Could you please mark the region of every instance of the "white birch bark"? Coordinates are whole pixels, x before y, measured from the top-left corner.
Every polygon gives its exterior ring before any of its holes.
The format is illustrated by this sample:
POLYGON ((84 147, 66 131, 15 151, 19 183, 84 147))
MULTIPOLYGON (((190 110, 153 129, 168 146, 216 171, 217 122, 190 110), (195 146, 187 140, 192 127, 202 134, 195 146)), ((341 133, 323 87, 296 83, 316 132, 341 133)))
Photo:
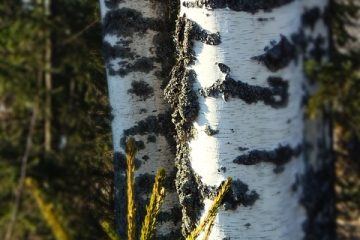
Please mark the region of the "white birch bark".
MULTIPOLYGON (((169 178, 174 169, 174 152, 171 139, 172 129, 168 111, 168 107, 164 100, 161 85, 164 77, 160 77, 169 56, 162 56, 159 44, 164 44, 162 37, 165 33, 169 36, 167 22, 167 5, 163 2, 124 0, 100 0, 100 6, 103 25, 103 41, 110 102, 113 116, 112 128, 115 159, 115 212, 116 230, 123 238, 126 232, 126 208, 124 158, 124 144, 127 137, 133 136, 139 144, 139 150, 137 155, 139 166, 135 173, 137 210, 137 230, 141 229, 141 224, 152 187, 153 180, 157 170, 164 167, 169 178)), ((179 225, 177 217, 179 210, 177 197, 174 189, 167 188, 167 195, 160 214, 157 239, 170 239, 178 233, 179 225)), ((172 48, 169 46, 160 46, 163 48, 172 48)))
MULTIPOLYGON (((327 216, 311 216, 311 206, 317 201, 307 196, 314 190, 311 185, 325 179, 306 179, 315 177, 307 171, 318 171, 312 166, 323 166, 318 164, 320 151, 324 151, 324 146, 318 146, 319 136, 324 139, 325 145, 329 146, 327 127, 321 120, 304 122, 304 96, 314 87, 307 83, 303 68, 303 57, 313 58, 317 53, 321 61, 323 57, 320 53, 326 52, 328 47, 326 26, 322 18, 327 5, 327 0, 307 1, 243 1, 231 6, 231 1, 189 1, 181 0, 180 16, 186 18, 210 34, 219 33, 221 44, 210 44, 206 41, 199 41, 200 37, 192 39, 195 60, 187 66, 187 71, 194 70, 197 76, 191 88, 197 92, 199 107, 198 117, 191 123, 196 132, 192 138, 186 139, 189 149, 189 158, 191 169, 200 180, 203 190, 207 186, 219 186, 228 176, 233 178, 232 192, 217 217, 209 239, 271 239, 275 240, 302 239, 331 239, 336 237, 327 233, 328 229, 324 228, 322 237, 313 229, 317 226, 308 227, 309 218, 316 218, 309 223, 321 225, 320 219, 327 216), (303 13, 312 8, 318 8, 320 16, 314 19, 313 26, 305 21, 303 13), (301 53, 301 36, 305 36, 305 41, 309 43, 303 49, 306 53, 301 53), (266 46, 271 59, 253 58, 265 53, 266 46), (322 36, 324 42, 316 42, 317 36, 322 36), (305 145, 313 145, 310 151, 305 145), (271 86, 271 77, 276 83, 271 86)), ((183 210, 183 233, 189 232, 194 225, 183 210)), ((203 217, 211 204, 211 197, 207 197, 203 191, 205 206, 199 217, 203 217)), ((178 182, 178 190, 181 196, 188 187, 178 182)), ((187 161, 181 158, 176 161, 187 161)))

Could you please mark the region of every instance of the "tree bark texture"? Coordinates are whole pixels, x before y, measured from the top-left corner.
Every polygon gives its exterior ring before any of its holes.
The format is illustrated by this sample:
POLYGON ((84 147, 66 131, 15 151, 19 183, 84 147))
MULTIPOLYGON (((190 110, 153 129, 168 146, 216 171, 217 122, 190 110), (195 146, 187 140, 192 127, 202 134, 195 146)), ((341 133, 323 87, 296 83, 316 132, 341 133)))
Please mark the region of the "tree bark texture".
POLYGON ((115 196, 116 230, 123 238, 126 234, 126 197, 125 174, 126 164, 124 152, 126 140, 129 136, 135 137, 137 144, 138 152, 136 161, 135 184, 136 191, 137 231, 138 235, 145 213, 145 207, 148 202, 156 171, 160 168, 165 168, 167 174, 166 185, 167 195, 159 216, 158 231, 157 239, 177 239, 180 235, 180 225, 181 215, 174 183, 175 171, 174 164, 175 152, 174 127, 171 121, 171 115, 168 104, 164 100, 163 87, 168 81, 170 71, 173 64, 174 51, 170 32, 173 25, 170 20, 171 14, 168 1, 114 0, 100 0, 101 12, 103 27, 103 51, 105 59, 110 101, 113 116, 112 128, 114 148, 115 180, 115 196))
POLYGON ((202 0, 193 1, 181 0, 175 36, 177 44, 177 61, 172 71, 172 77, 165 90, 165 95, 172 107, 177 139, 176 165, 177 169, 176 185, 182 209, 182 234, 187 235, 208 210, 217 187, 228 177, 233 177, 233 184, 216 219, 210 239, 274 239, 278 240, 299 239, 335 239, 332 179, 333 167, 330 151, 331 141, 328 124, 324 115, 316 119, 306 119, 305 108, 307 98, 316 91, 316 85, 305 76, 303 67, 306 60, 313 59, 319 62, 326 60, 329 44, 326 24, 328 16, 326 0, 313 1, 309 0, 250 0, 246 1, 202 0))

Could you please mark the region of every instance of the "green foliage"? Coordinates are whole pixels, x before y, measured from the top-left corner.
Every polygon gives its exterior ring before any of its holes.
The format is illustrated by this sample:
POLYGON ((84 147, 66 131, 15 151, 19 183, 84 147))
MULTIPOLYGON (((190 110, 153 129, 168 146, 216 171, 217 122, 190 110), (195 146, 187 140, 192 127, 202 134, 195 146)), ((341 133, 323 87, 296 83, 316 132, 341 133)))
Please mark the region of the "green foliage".
MULTIPOLYGON (((33 1, 31 6, 25 7, 21 0, 0 1, 0 52, 2 56, 0 60, 0 222, 0 238, 3 239, 14 203, 14 192, 19 178, 20 160, 23 154, 33 105, 37 105, 40 111, 36 126, 27 172, 33 178, 38 182, 46 202, 53 203, 57 217, 69 231, 72 239, 101 239, 107 237, 99 223, 99 219, 113 220, 113 174, 110 120, 105 77, 101 54, 101 29, 99 21, 98 1, 72 0, 60 1, 52 0, 52 11, 49 17, 45 15, 42 0, 33 1), (45 97, 44 74, 50 70, 53 78, 53 88, 51 92, 52 134, 52 152, 44 152, 44 137, 45 97), (45 42, 48 37, 50 31, 53 52, 52 69, 44 69, 45 42)), ((53 239, 53 235, 36 206, 32 197, 24 191, 13 239, 53 239)))
POLYGON ((342 1, 334 1, 332 8, 331 23, 330 27, 333 34, 333 47, 331 58, 329 62, 322 64, 312 60, 305 63, 305 72, 318 83, 319 88, 317 94, 310 99, 308 107, 308 111, 312 115, 316 114, 317 110, 322 109, 326 106, 331 106, 333 120, 352 133, 350 135, 354 133, 360 137, 360 49, 354 49, 350 47, 356 38, 349 31, 349 27, 355 26, 360 8, 353 0, 346 3, 342 1))

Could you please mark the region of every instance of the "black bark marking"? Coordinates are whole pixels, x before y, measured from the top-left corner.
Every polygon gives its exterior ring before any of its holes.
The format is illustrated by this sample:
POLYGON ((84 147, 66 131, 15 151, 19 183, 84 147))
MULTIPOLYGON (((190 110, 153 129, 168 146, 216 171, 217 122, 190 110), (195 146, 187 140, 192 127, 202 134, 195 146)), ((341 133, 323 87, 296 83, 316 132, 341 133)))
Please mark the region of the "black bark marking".
POLYGON ((307 40, 303 29, 300 29, 298 32, 291 35, 291 39, 293 43, 298 51, 298 52, 303 53, 306 51, 308 44, 308 40, 307 40))
POLYGON ((314 39, 309 39, 313 44, 314 45, 312 49, 311 49, 309 53, 312 58, 313 59, 319 62, 321 62, 323 58, 326 54, 328 52, 325 48, 324 46, 326 41, 324 37, 320 35, 319 35, 313 40, 314 39))
POLYGON ((218 63, 219 70, 223 73, 226 74, 230 74, 231 68, 226 65, 222 63, 218 63))
POLYGON ((119 3, 123 2, 125 0, 105 0, 105 6, 110 9, 113 9, 118 7, 119 3))
POLYGON ((240 81, 236 81, 229 76, 230 68, 224 64, 218 63, 221 72, 226 73, 225 80, 218 80, 211 86, 207 88, 200 90, 200 94, 205 97, 219 97, 220 93, 226 102, 230 98, 238 98, 249 104, 256 103, 260 101, 263 101, 265 105, 268 105, 274 108, 279 108, 286 107, 288 102, 288 82, 278 77, 269 77, 268 80, 270 87, 266 88, 258 86, 253 86, 246 83, 240 81))
POLYGON ((254 150, 244 155, 239 156, 233 160, 234 163, 244 165, 254 165, 263 162, 272 163, 276 165, 276 167, 274 170, 275 173, 280 173, 284 170, 282 166, 292 160, 292 158, 297 157, 302 153, 302 146, 300 145, 295 148, 290 147, 289 145, 283 146, 280 145, 279 147, 271 151, 259 150, 254 150))
POLYGON ((174 230, 176 231, 171 231, 171 232, 165 235, 157 235, 155 239, 158 240, 162 240, 177 239, 182 239, 183 236, 182 235, 180 230, 174 230))
POLYGON ((219 132, 219 130, 212 129, 208 124, 205 128, 204 132, 205 130, 205 132, 208 136, 212 136, 218 134, 219 132))
POLYGON ((107 66, 109 71, 108 72, 109 75, 118 75, 122 77, 126 76, 127 75, 132 72, 141 72, 148 73, 155 68, 154 63, 155 58, 141 57, 131 63, 127 61, 121 61, 118 63, 120 67, 121 66, 119 70, 114 69, 112 64, 108 64, 107 66))
POLYGON ((317 21, 321 18, 321 12, 319 8, 317 7, 316 7, 309 9, 305 9, 305 11, 302 16, 302 25, 305 27, 309 27, 313 30, 317 21))
POLYGON ((260 63, 264 64, 270 71, 275 72, 289 65, 290 62, 295 59, 296 55, 296 49, 295 47, 285 36, 281 35, 281 39, 276 45, 275 42, 271 42, 271 47, 267 47, 264 49, 265 53, 261 55, 253 57, 250 59, 258 61, 260 63))
POLYGON ((174 127, 171 121, 170 113, 166 113, 160 114, 156 116, 149 116, 143 120, 139 121, 136 125, 128 129, 124 130, 123 136, 120 141, 120 146, 125 149, 126 141, 127 136, 143 135, 147 135, 151 134, 151 136, 156 136, 161 135, 165 137, 172 151, 174 151, 175 146, 174 133, 174 127))
POLYGON ((128 8, 120 8, 122 9, 112 10, 107 12, 103 21, 103 34, 114 34, 120 37, 122 36, 127 37, 131 36, 135 33, 145 33, 149 29, 156 31, 161 31, 163 27, 162 21, 157 19, 151 18, 144 18, 141 12, 128 8))
POLYGON ((229 191, 225 196, 223 201, 225 210, 235 210, 238 206, 242 205, 246 207, 248 206, 252 206, 259 198, 259 194, 255 191, 254 190, 250 191, 248 185, 242 182, 242 181, 238 179, 234 181, 233 180, 231 187, 229 191))
POLYGON ((128 94, 129 93, 141 98, 144 101, 149 98, 153 96, 154 91, 152 87, 149 84, 142 80, 138 81, 133 81, 131 84, 131 89, 128 90, 128 94))
POLYGON ((265 22, 276 19, 274 17, 270 18, 261 18, 263 17, 256 19, 260 22, 265 22))
POLYGON ((269 11, 275 8, 281 7, 294 1, 295 0, 198 0, 194 1, 187 1, 183 3, 183 6, 190 8, 200 8, 204 7, 210 9, 219 9, 228 8, 234 11, 241 11, 253 13, 253 14, 261 10, 269 11))
POLYGON ((170 212, 160 212, 158 216, 158 221, 159 223, 172 221, 175 226, 180 222, 181 222, 181 209, 178 207, 174 207, 170 209, 170 212))
POLYGON ((156 136, 154 135, 149 135, 147 138, 147 142, 150 143, 151 142, 155 143, 156 141, 156 136))
POLYGON ((198 24, 187 19, 185 15, 178 18, 176 26, 175 37, 178 56, 177 62, 173 68, 171 74, 171 78, 164 91, 166 100, 170 103, 173 111, 172 116, 173 123, 175 124, 177 149, 175 164, 177 168, 176 187, 182 209, 182 232, 184 236, 188 234, 194 228, 199 216, 200 212, 203 207, 203 202, 206 187, 204 187, 199 177, 192 170, 189 157, 189 147, 188 142, 194 136, 193 122, 197 117, 200 109, 197 94, 193 88, 193 84, 196 79, 196 75, 195 71, 186 68, 195 61, 195 55, 193 49, 194 41, 199 41, 209 45, 218 45, 221 41, 219 33, 210 33, 201 28, 198 24))
POLYGON ((126 236, 127 232, 127 225, 126 216, 127 208, 126 187, 126 177, 123 165, 125 161, 125 157, 122 153, 116 152, 114 154, 114 186, 115 184, 114 193, 114 199, 115 203, 123 203, 121 204, 115 204, 115 225, 117 232, 121 236, 126 236))
POLYGON ((239 152, 240 151, 245 151, 249 149, 245 147, 244 147, 238 147, 239 152))
MULTIPOLYGON (((127 168, 126 159, 125 155, 123 153, 119 152, 115 152, 114 154, 114 158, 117 165, 118 170, 122 172, 125 172, 127 168)), ((142 163, 142 161, 137 158, 135 158, 134 162, 135 168, 135 170, 139 169, 141 167, 142 163)), ((135 143, 138 144, 138 142, 135 143)))
POLYGON ((109 43, 105 41, 103 41, 102 50, 104 58, 106 63, 109 64, 111 60, 118 58, 125 58, 134 59, 135 57, 135 55, 128 46, 128 43, 124 42, 122 42, 113 46, 109 43))

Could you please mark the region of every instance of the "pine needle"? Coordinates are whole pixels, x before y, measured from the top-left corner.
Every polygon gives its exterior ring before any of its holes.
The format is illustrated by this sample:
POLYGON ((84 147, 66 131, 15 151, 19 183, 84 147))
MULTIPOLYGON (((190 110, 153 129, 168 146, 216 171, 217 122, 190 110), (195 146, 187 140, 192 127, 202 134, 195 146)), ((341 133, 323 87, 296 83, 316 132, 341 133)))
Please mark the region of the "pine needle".
POLYGON ((53 211, 53 205, 51 204, 47 204, 41 195, 41 193, 36 183, 32 178, 29 177, 25 179, 25 186, 28 187, 36 202, 45 221, 51 229, 56 240, 69 240, 70 238, 64 228, 62 227, 53 211))
POLYGON ((104 232, 106 233, 110 240, 120 240, 119 236, 117 234, 113 228, 112 228, 110 223, 109 222, 105 220, 101 220, 100 223, 101 226, 104 232))
POLYGON ((126 145, 126 149, 127 169, 127 221, 128 225, 127 232, 128 240, 135 240, 135 232, 136 228, 135 223, 136 219, 135 218, 136 209, 135 206, 134 185, 134 176, 135 168, 134 161, 137 149, 136 148, 136 143, 134 139, 135 138, 129 138, 126 145))
POLYGON ((141 231, 141 235, 140 239, 143 240, 149 240, 153 238, 157 221, 157 217, 159 213, 160 209, 161 206, 165 197, 165 189, 162 185, 163 181, 165 177, 165 171, 164 169, 160 169, 157 173, 150 200, 149 204, 146 209, 147 213, 144 220, 141 231))
MULTIPOLYGON (((231 185, 232 179, 228 178, 221 187, 210 208, 207 215, 206 216, 203 220, 190 234, 186 239, 187 240, 195 240, 199 236, 202 231, 204 231, 207 226, 213 222, 215 218, 219 208, 225 195, 228 191, 231 185)), ((209 226, 209 231, 211 231, 211 226, 209 226)), ((211 232, 207 233, 210 234, 210 233, 211 232)))
POLYGON ((205 230, 205 233, 204 240, 208 240, 210 236, 211 231, 215 221, 216 215, 215 215, 212 217, 211 218, 205 230))

